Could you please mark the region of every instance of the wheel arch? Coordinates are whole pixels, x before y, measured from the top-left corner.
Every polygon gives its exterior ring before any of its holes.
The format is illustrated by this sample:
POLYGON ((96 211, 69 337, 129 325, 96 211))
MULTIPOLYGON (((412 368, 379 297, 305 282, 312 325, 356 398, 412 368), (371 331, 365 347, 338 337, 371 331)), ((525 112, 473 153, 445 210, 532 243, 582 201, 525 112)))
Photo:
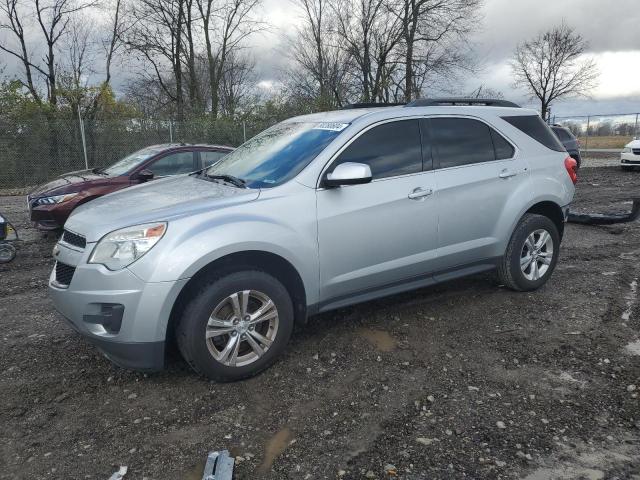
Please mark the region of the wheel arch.
POLYGON ((553 221, 557 228, 561 240, 563 236, 565 223, 563 210, 556 202, 545 200, 532 205, 525 213, 529 213, 541 215, 546 217, 553 221))
POLYGON ((250 269, 263 271, 279 280, 285 287, 291 296, 294 310, 294 320, 296 324, 305 324, 307 316, 307 296, 303 280, 296 268, 287 260, 281 256, 271 252, 256 250, 247 250, 227 254, 205 265, 196 272, 182 288, 176 299, 171 310, 167 332, 168 337, 172 336, 178 320, 195 287, 205 279, 219 277, 237 271, 250 269))

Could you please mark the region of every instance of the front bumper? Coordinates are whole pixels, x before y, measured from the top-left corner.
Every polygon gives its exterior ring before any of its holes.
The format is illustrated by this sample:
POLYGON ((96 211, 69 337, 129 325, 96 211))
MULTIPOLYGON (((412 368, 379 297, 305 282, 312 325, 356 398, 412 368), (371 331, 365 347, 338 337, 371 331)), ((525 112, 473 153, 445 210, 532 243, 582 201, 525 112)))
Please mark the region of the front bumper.
POLYGON ((70 201, 59 204, 32 206, 34 199, 28 199, 30 216, 31 221, 35 223, 36 227, 43 230, 53 230, 62 228, 67 219, 76 205, 75 199, 70 201))
POLYGON ((636 165, 640 165, 640 155, 636 155, 633 153, 621 153, 621 165, 630 165, 628 166, 636 165))
POLYGON ((100 265, 87 264, 86 260, 94 244, 89 244, 84 252, 59 242, 55 256, 56 261, 76 268, 67 286, 56 281, 56 268, 50 275, 49 292, 57 311, 65 317, 74 329, 98 347, 110 360, 123 367, 144 370, 158 370, 164 368, 164 349, 169 318, 176 298, 187 279, 170 282, 145 282, 127 269, 112 272, 100 265))

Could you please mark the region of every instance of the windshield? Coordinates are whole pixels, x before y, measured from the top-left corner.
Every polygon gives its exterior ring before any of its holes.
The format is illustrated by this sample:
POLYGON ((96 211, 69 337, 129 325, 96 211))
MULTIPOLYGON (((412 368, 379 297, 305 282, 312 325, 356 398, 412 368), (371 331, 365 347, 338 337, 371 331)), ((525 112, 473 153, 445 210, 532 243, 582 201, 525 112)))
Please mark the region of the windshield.
POLYGON ((207 176, 223 175, 232 176, 244 181, 246 186, 250 188, 257 188, 272 187, 283 183, 294 177, 316 157, 348 124, 336 123, 280 123, 254 137, 223 158, 204 172, 207 176))
POLYGON ((118 161, 109 167, 105 168, 100 172, 113 176, 123 175, 144 162, 152 156, 162 151, 156 147, 147 147, 131 154, 118 161))

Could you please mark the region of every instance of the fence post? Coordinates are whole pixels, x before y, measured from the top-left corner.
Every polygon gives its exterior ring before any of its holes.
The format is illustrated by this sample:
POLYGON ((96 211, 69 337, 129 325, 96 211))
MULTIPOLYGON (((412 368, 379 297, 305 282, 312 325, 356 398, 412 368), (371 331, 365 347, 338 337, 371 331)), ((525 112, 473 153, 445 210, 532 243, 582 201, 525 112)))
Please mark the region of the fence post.
POLYGON ((637 112, 635 118, 634 135, 634 137, 635 139, 638 135, 638 119, 639 115, 637 112))
MULTIPOLYGON (((246 142, 246 124, 244 120, 243 120, 242 124, 243 128, 243 142, 246 142)), ((637 116, 636 118, 636 124, 637 122, 637 116)))
POLYGON ((172 119, 170 119, 169 122, 169 129, 170 139, 170 143, 173 143, 173 136, 172 123, 172 119))
POLYGON ((88 171, 88 161, 86 145, 85 132, 83 120, 81 116, 80 107, 79 103, 78 105, 78 117, 79 121, 80 131, 82 142, 84 157, 85 165, 85 167, 88 171))
POLYGON ((587 125, 585 135, 585 146, 584 151, 588 150, 589 129, 590 125, 590 116, 587 116, 587 125))

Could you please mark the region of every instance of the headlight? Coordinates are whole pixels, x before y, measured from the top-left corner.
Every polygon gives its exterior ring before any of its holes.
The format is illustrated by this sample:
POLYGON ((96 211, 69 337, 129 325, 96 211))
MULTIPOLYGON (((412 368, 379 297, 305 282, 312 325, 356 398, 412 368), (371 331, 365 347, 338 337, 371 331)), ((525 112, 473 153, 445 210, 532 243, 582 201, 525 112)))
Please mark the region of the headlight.
POLYGON ((35 201, 36 205, 50 205, 62 203, 72 199, 79 194, 77 193, 71 193, 67 194, 54 196, 40 198, 35 201))
POLYGON ((98 242, 91 255, 88 263, 101 264, 113 271, 122 269, 131 264, 148 252, 162 237, 167 229, 167 222, 160 222, 133 226, 114 231, 106 235, 98 242))
POLYGON ((632 149, 628 147, 624 147, 626 148, 623 148, 622 153, 631 153, 632 151, 632 149))

